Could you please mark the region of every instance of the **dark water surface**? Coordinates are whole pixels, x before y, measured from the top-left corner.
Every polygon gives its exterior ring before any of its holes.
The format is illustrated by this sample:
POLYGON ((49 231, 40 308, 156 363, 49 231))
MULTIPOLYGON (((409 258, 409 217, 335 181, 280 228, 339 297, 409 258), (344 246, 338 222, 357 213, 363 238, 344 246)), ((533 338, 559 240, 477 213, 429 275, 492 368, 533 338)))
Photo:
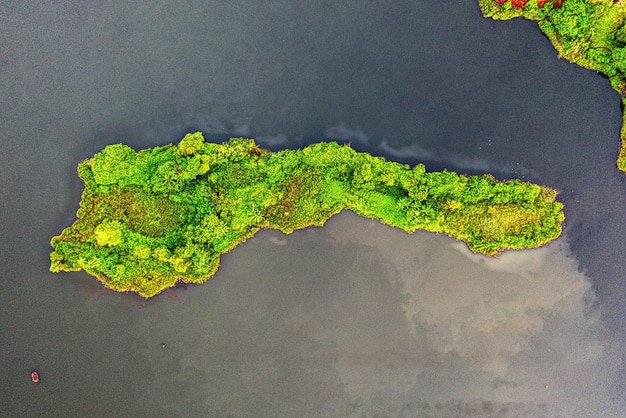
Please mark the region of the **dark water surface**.
POLYGON ((614 168, 620 123, 619 97, 602 77, 561 60, 531 21, 494 22, 482 19, 476 2, 378 1, 204 1, 176 2, 65 1, 47 5, 37 1, 0 2, 0 201, 2 224, 0 290, 0 416, 625 416, 626 288, 626 177, 614 168), (170 290, 150 300, 107 291, 85 273, 55 274, 48 272, 49 239, 73 221, 81 189, 75 166, 110 143, 124 142, 138 149, 173 142, 195 129, 219 142, 234 134, 253 137, 270 149, 298 148, 328 138, 350 143, 357 149, 406 163, 426 162, 429 169, 446 168, 466 173, 492 172, 499 178, 519 177, 560 189, 567 215, 564 237, 541 249, 506 253, 495 260, 473 255, 453 239, 426 233, 406 234, 345 212, 331 219, 324 228, 311 228, 288 236, 266 230, 222 258, 220 272, 205 285, 170 290), (30 383, 30 370, 40 370, 41 383, 30 383))

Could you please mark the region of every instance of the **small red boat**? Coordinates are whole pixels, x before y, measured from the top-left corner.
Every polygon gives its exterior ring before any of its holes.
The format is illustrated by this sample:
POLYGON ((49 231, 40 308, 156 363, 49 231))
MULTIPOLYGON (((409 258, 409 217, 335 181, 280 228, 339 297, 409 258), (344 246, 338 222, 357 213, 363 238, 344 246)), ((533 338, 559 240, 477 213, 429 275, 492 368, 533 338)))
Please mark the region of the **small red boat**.
POLYGON ((39 373, 35 370, 34 369, 31 373, 31 381, 34 383, 38 383, 40 379, 39 378, 39 373))

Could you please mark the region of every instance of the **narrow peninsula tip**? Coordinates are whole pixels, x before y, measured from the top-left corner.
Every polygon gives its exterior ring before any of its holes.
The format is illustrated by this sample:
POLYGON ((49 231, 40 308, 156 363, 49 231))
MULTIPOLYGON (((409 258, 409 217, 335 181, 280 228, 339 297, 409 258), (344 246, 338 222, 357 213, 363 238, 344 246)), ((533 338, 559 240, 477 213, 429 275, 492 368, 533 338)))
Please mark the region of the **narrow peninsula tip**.
POLYGON ((517 180, 497 181, 490 175, 466 176, 447 171, 429 173, 421 163, 413 167, 355 151, 349 146, 333 142, 313 144, 301 150, 270 151, 260 148, 252 139, 234 138, 224 144, 208 143, 199 131, 187 135, 178 143, 137 151, 123 144, 110 145, 78 166, 78 174, 85 184, 76 221, 52 239, 51 272, 85 270, 112 290, 136 292, 147 299, 178 283, 202 283, 215 274, 221 256, 262 229, 276 229, 288 234, 297 229, 324 224, 328 218, 345 209, 411 233, 418 229, 445 234, 466 242, 472 251, 494 256, 503 250, 537 247, 559 237, 564 216, 555 190, 517 180))

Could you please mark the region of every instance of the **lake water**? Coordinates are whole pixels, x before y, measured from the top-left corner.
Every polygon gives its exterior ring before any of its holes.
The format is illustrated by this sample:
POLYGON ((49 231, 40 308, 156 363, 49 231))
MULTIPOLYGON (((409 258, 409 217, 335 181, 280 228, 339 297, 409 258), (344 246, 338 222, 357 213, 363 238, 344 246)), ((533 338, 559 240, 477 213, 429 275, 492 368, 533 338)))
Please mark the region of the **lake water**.
POLYGON ((532 21, 495 22, 483 19, 475 2, 377 1, 190 1, 185 4, 162 1, 69 1, 52 4, 6 0, 0 6, 0 202, 2 225, 0 291, 0 416, 473 416, 618 416, 626 414, 626 303, 626 177, 614 168, 621 117, 618 96, 601 76, 561 60, 532 21), (266 230, 226 255, 216 276, 203 285, 172 289, 150 300, 107 291, 86 273, 50 274, 48 240, 73 222, 82 186, 75 172, 77 164, 112 143, 123 142, 139 149, 178 141, 186 132, 201 130, 214 142, 233 135, 252 137, 269 149, 299 148, 324 139, 352 143, 353 148, 407 163, 425 162, 431 171, 446 168, 464 173, 493 173, 499 178, 520 178, 558 188, 567 215, 564 237, 540 249, 505 253, 496 259, 471 254, 464 245, 444 236, 418 232, 410 236, 345 211, 323 226, 286 235, 266 230), (40 370, 41 383, 30 383, 30 370, 40 370))

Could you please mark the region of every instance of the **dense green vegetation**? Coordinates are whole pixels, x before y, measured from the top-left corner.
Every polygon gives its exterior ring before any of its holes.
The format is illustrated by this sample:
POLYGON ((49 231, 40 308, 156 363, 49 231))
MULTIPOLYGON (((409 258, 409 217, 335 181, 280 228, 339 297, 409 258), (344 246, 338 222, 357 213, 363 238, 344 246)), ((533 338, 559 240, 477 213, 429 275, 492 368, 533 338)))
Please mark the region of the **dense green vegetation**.
POLYGON ((123 144, 110 145, 90 159, 79 164, 78 172, 85 185, 75 223, 52 239, 51 271, 87 271, 113 290, 137 292, 146 298, 180 282, 201 283, 216 273, 220 256, 264 228, 274 228, 286 233, 312 225, 322 225, 331 216, 344 208, 410 232, 420 229, 444 233, 467 242, 472 251, 493 255, 506 248, 536 247, 559 236, 564 216, 554 190, 518 181, 496 182, 492 176, 461 176, 451 172, 427 172, 422 164, 413 167, 389 161, 334 143, 318 143, 299 150, 289 150, 273 153, 258 147, 253 140, 237 138, 223 144, 207 143, 200 132, 186 135, 177 146, 169 145, 137 152, 123 144))
POLYGON ((560 56, 574 63, 606 75, 609 79, 613 88, 620 93, 624 110, 623 123, 621 131, 621 148, 617 161, 618 168, 626 173, 626 2, 621 0, 559 0, 556 5, 552 2, 533 0, 478 0, 484 15, 496 19, 509 19, 520 16, 539 22, 539 26, 559 52, 560 56))

